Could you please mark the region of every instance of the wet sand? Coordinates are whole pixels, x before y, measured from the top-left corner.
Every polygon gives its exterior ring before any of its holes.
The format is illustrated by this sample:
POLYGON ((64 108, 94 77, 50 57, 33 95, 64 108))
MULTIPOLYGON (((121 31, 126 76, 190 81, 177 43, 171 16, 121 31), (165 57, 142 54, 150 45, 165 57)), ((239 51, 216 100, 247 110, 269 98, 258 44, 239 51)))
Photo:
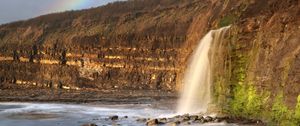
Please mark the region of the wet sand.
POLYGON ((121 90, 123 91, 115 90, 60 90, 38 89, 22 89, 22 91, 18 89, 8 89, 2 90, 0 88, 0 102, 47 102, 70 103, 88 103, 95 102, 103 104, 129 104, 152 103, 153 101, 166 100, 177 100, 178 94, 174 92, 164 92, 152 90, 121 90))

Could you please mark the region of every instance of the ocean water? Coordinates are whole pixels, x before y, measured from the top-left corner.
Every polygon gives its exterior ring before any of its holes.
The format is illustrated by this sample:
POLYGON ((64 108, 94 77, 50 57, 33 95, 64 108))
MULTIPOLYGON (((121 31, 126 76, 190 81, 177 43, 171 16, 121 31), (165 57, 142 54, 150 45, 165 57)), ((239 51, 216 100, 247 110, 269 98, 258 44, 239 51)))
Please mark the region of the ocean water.
MULTIPOLYGON (((144 126, 146 122, 139 122, 135 120, 142 118, 150 118, 165 117, 169 117, 174 115, 175 111, 169 107, 160 107, 154 106, 150 104, 133 104, 111 105, 87 104, 65 104, 43 103, 28 103, 6 102, 0 102, 0 126, 64 126, 80 126, 84 124, 90 123, 94 123, 100 126, 106 125, 107 126, 115 126, 119 125, 124 126, 144 126), (108 118, 114 115, 118 115, 120 119, 113 121, 108 118), (124 117, 127 116, 127 118, 124 117)), ((214 125, 212 124, 204 124, 207 125, 214 125)), ((222 123, 217 125, 223 125, 222 123)))
POLYGON ((153 118, 161 116, 167 114, 173 113, 173 111, 171 110, 157 108, 153 108, 148 104, 142 104, 110 105, 102 105, 82 104, 78 105, 70 104, 62 104, 40 103, 15 103, 0 103, 0 126, 15 126, 19 125, 26 126, 79 126, 83 124, 90 123, 94 123, 100 125, 116 125, 120 124, 125 125, 144 125, 144 123, 135 121, 139 118, 153 118), (109 117, 114 115, 118 115, 119 119, 115 121, 110 121, 109 117), (125 118, 126 115, 129 118, 125 118))

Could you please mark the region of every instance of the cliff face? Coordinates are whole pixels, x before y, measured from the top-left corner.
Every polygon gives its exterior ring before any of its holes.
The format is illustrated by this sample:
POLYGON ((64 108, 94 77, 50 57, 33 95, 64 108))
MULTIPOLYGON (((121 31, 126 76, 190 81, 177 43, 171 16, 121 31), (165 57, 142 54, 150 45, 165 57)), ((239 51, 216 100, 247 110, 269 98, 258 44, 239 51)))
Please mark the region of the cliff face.
POLYGON ((25 21, 18 22, 1 26, 0 30, 1 62, 1 83, 9 83, 31 85, 42 87, 61 87, 77 89, 85 88, 100 89, 139 89, 172 90, 176 89, 176 79, 180 68, 179 64, 181 60, 179 56, 179 52, 186 52, 181 48, 187 37, 187 31, 195 15, 205 7, 209 3, 196 1, 195 2, 185 1, 155 0, 153 1, 142 1, 120 2, 88 10, 52 14, 25 21))
POLYGON ((226 24, 229 22, 234 22, 222 48, 219 52, 217 62, 218 66, 215 67, 214 84, 215 100, 228 112, 234 115, 253 118, 262 118, 276 123, 270 125, 299 125, 300 100, 299 72, 300 40, 300 4, 298 0, 273 0, 269 1, 244 1, 239 8, 240 11, 233 11, 224 15, 219 21, 219 24, 226 24))
POLYGON ((242 17, 245 21, 238 23, 239 27, 244 26, 243 29, 239 29, 240 35, 238 34, 237 40, 241 49, 248 53, 248 55, 250 62, 247 71, 248 78, 246 79, 253 81, 253 84, 263 91, 268 90, 274 95, 278 94, 281 90, 287 98, 287 103, 296 103, 297 96, 300 94, 300 86, 299 88, 300 78, 299 60, 300 52, 300 18, 299 1, 293 0, 295 1, 277 1, 261 2, 257 5, 252 7, 254 10, 246 10, 242 17), (253 8, 263 8, 260 12, 256 12, 253 8), (267 7, 263 6, 265 5, 270 5, 267 7), (244 42, 245 44, 239 44, 244 42))
MULTIPOLYGON (((0 84, 4 89, 21 87, 27 87, 77 89, 97 89, 140 90, 138 89, 173 91, 179 89, 182 76, 189 56, 199 41, 209 30, 218 28, 232 24, 230 32, 224 40, 223 49, 218 51, 214 71, 214 86, 215 100, 222 105, 229 105, 228 109, 237 115, 243 113, 254 114, 245 110, 244 104, 252 104, 249 100, 236 102, 245 91, 247 96, 254 94, 268 96, 268 103, 262 105, 271 104, 279 94, 284 94, 283 102, 293 109, 300 91, 300 37, 300 13, 298 0, 227 0, 223 1, 213 0, 184 0, 180 1, 172 0, 135 0, 137 1, 119 2, 100 7, 87 10, 67 12, 47 15, 24 21, 17 22, 0 26, 0 84)), ((241 97, 248 100, 250 97, 241 97)))

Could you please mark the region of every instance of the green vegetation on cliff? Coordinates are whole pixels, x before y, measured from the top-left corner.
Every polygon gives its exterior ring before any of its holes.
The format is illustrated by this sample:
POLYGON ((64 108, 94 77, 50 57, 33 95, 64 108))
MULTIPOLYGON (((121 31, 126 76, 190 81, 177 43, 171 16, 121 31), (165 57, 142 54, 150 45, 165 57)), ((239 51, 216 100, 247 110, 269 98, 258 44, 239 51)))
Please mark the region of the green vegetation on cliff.
POLYGON ((300 124, 300 94, 297 98, 297 102, 296 107, 293 113, 292 122, 297 125, 299 126, 300 124))
POLYGON ((228 26, 231 24, 234 24, 232 23, 236 20, 236 16, 232 15, 227 15, 221 19, 219 23, 219 27, 223 27, 228 26))
MULTIPOLYGON (((260 39, 262 33, 257 33, 258 37, 257 39, 253 39, 253 43, 251 46, 245 42, 240 42, 240 40, 246 39, 242 37, 244 37, 245 33, 241 33, 241 30, 235 24, 231 29, 228 41, 228 47, 225 49, 228 50, 227 57, 226 61, 229 67, 225 67, 225 74, 217 74, 214 79, 215 85, 219 87, 214 88, 214 94, 216 101, 219 105, 219 107, 222 107, 224 112, 232 116, 257 119, 261 119, 267 122, 268 125, 292 126, 296 126, 300 125, 300 96, 298 96, 297 101, 297 105, 294 107, 289 104, 289 107, 286 101, 287 97, 284 91, 285 87, 279 86, 279 88, 275 90, 271 88, 266 90, 258 84, 255 83, 263 80, 254 81, 257 75, 253 74, 253 69, 257 69, 255 65, 259 57, 261 40, 260 39), (224 97, 228 97, 224 101, 224 97)), ((284 83, 290 75, 289 68, 288 70, 284 69, 285 70, 279 74, 284 74, 285 78, 283 80, 284 83)))
MULTIPOLYGON (((232 70, 231 68, 232 73, 230 81, 231 86, 232 84, 231 94, 228 94, 233 98, 229 99, 229 106, 226 111, 236 116, 244 117, 248 118, 255 117, 259 117, 263 115, 264 106, 267 104, 269 97, 270 94, 267 92, 258 93, 256 89, 253 85, 253 83, 246 81, 247 74, 249 63, 249 56, 238 50, 241 47, 234 45, 232 45, 231 56, 232 54, 232 70)), ((236 39, 232 39, 230 40, 234 40, 236 39)))
POLYGON ((283 95, 282 93, 278 95, 274 100, 270 115, 271 115, 271 121, 276 124, 285 125, 292 125, 291 118, 292 115, 291 112, 283 102, 284 102, 283 99, 283 95))

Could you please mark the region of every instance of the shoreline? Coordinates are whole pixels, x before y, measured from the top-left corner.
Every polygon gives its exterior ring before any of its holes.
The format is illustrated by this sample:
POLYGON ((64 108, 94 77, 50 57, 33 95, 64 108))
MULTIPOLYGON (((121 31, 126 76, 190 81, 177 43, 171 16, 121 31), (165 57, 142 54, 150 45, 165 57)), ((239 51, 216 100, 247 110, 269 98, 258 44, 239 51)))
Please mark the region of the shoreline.
POLYGON ((126 103, 135 104, 164 100, 168 99, 169 100, 177 100, 178 97, 176 93, 172 92, 155 91, 147 90, 109 90, 111 91, 103 90, 59 90, 37 89, 22 89, 22 91, 19 89, 2 89, 0 92, 0 102, 45 102, 68 103, 94 103, 92 102, 101 103, 115 103, 122 104, 126 103))
MULTIPOLYGON (((176 126, 187 125, 201 125, 205 126, 209 125, 232 126, 265 126, 266 124, 260 120, 242 118, 226 116, 219 116, 221 115, 212 116, 204 114, 190 114, 178 115, 174 114, 162 116, 163 115, 158 115, 149 117, 145 116, 136 116, 129 113, 117 113, 113 110, 111 114, 101 115, 102 111, 95 111, 87 109, 86 112, 95 112, 101 114, 96 116, 91 116, 85 119, 84 123, 78 126, 88 126, 93 124, 95 126, 102 123, 100 121, 104 121, 109 124, 114 123, 122 125, 122 121, 132 125, 145 125, 149 126, 160 125, 165 126, 172 125, 176 126)), ((12 114, 7 115, 8 118, 14 117, 17 119, 27 118, 31 120, 38 119, 43 119, 38 117, 42 116, 46 118, 45 119, 52 118, 53 114, 57 115, 56 119, 60 117, 66 117, 55 113, 45 113, 39 110, 40 112, 34 110, 32 111, 28 111, 24 113, 12 114)), ((122 111, 123 106, 98 106, 95 104, 85 104, 87 105, 79 104, 62 104, 62 106, 67 106, 79 105, 77 108, 81 106, 84 107, 98 107, 102 108, 102 107, 106 108, 119 109, 122 111)), ((156 108, 152 106, 144 106, 145 108, 149 108, 155 110, 165 110, 161 108, 156 108)), ((130 108, 137 105, 130 106, 125 105, 125 109, 130 108)), ((53 106, 61 106, 60 104, 55 104, 54 102, 53 106)), ((35 105, 40 104, 38 103, 27 103, 35 105)), ((43 104, 47 106, 51 106, 51 102, 50 104, 43 104)), ((28 104, 24 102, 25 106, 28 104)), ((77 120, 77 122, 83 122, 78 120, 77 120)), ((17 103, 11 103, 14 104, 19 104, 17 103)))
MULTIPOLYGON (((54 91, 42 89, 28 89, 24 91, 20 92, 20 90, 12 89, 8 89, 6 90, 1 90, 0 95, 0 102, 39 103, 77 104, 80 105, 84 104, 97 105, 126 105, 131 104, 135 105, 142 104, 148 104, 152 106, 152 107, 164 105, 170 108, 175 106, 173 105, 177 103, 178 96, 174 93, 157 91, 147 91, 139 90, 131 91, 133 90, 119 91, 116 90, 112 91, 104 91, 96 90, 98 91, 84 90, 79 91, 71 90, 59 90, 54 91), (11 94, 15 93, 15 96, 11 95, 10 97, 8 92, 11 94), (42 95, 34 95, 39 92, 42 95), (1 95, 3 94, 7 94, 9 95, 1 95)), ((261 126, 266 125, 260 120, 247 119, 243 118, 226 116, 218 116, 214 117, 201 115, 202 114, 194 115, 187 115, 189 114, 182 115, 178 115, 174 114, 174 117, 166 118, 158 118, 160 117, 152 118, 141 118, 136 120, 136 122, 143 123, 146 125, 167 125, 172 124, 177 125, 204 124, 216 123, 237 124, 246 125, 261 126)))

